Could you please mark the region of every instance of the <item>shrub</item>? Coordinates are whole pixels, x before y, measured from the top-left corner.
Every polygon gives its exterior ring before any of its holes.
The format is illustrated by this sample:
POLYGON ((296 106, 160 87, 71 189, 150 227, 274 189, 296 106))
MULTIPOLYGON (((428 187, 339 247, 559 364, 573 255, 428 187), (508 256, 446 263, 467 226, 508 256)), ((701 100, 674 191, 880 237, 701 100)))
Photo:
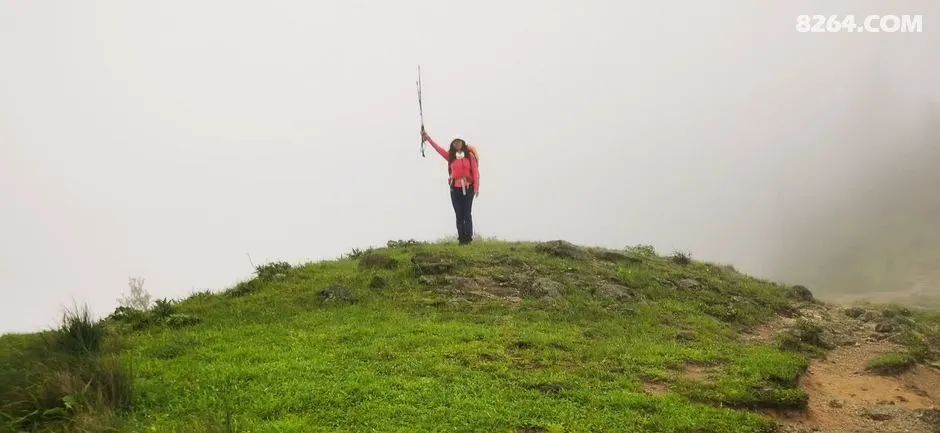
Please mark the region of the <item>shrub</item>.
POLYGON ((161 320, 165 319, 169 317, 175 313, 175 309, 173 301, 168 300, 164 298, 155 301, 153 306, 150 312, 155 319, 161 320))
POLYGON ((628 253, 644 257, 655 257, 656 255, 655 248, 651 245, 641 245, 629 246, 624 249, 628 253))
POLYGON ((86 305, 65 311, 63 315, 62 324, 55 334, 56 340, 60 348, 71 354, 80 355, 95 353, 100 351, 105 334, 105 329, 102 322, 93 319, 86 305))
POLYGON ((671 257, 672 262, 681 265, 687 265, 692 262, 691 255, 685 252, 675 251, 671 257))
POLYGON ((152 315, 148 312, 121 306, 119 306, 112 314, 108 316, 107 320, 117 321, 128 325, 133 329, 139 330, 145 328, 151 324, 152 315))
POLYGON ((285 276, 292 268, 290 264, 283 261, 273 262, 257 266, 255 272, 259 279, 263 281, 268 281, 285 276))

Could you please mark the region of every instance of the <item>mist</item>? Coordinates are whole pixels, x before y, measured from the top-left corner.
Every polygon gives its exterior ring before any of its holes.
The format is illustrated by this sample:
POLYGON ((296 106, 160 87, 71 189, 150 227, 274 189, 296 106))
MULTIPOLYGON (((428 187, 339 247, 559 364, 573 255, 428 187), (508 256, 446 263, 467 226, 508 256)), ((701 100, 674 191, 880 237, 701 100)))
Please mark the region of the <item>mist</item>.
POLYGON ((940 62, 934 8, 929 1, 844 1, 825 2, 641 2, 306 2, 3 2, 0 14, 0 332, 29 331, 55 324, 63 306, 86 302, 101 316, 114 309, 129 277, 146 277, 146 289, 156 297, 182 297, 196 290, 221 290, 252 274, 251 262, 321 260, 395 239, 435 240, 455 231, 443 160, 420 156, 415 81, 416 65, 422 64, 425 119, 429 133, 442 142, 460 132, 481 151, 481 194, 474 207, 475 229, 485 236, 509 240, 558 240, 617 248, 637 244, 653 244, 660 253, 687 252, 697 259, 730 264, 757 276, 808 285, 823 296, 894 291, 936 292, 940 265, 939 180, 940 62), (923 33, 798 33, 793 27, 799 14, 924 14, 923 33))

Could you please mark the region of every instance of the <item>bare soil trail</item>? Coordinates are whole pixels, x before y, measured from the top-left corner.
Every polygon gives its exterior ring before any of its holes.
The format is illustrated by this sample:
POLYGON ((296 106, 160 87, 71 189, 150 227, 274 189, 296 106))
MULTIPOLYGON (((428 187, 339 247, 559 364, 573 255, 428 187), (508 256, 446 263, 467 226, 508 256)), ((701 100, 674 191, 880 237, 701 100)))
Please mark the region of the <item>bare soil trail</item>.
MULTIPOLYGON (((799 383, 809 396, 808 409, 797 412, 768 412, 780 424, 782 432, 871 433, 940 433, 940 364, 918 365, 901 375, 881 375, 867 369, 870 361, 877 356, 900 351, 904 348, 893 341, 891 332, 879 328, 876 316, 870 311, 859 312, 858 306, 853 313, 849 308, 830 305, 816 305, 800 312, 803 318, 818 323, 826 329, 827 338, 835 347, 822 359, 814 359, 799 383)), ((798 319, 783 318, 756 330, 750 338, 762 340, 772 338, 790 327, 798 319)))

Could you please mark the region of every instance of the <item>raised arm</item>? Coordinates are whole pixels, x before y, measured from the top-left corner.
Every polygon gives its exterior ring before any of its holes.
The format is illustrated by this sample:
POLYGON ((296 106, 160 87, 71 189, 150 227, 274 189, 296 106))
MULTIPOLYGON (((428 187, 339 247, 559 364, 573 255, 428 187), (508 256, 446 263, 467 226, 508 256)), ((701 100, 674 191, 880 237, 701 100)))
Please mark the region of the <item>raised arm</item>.
POLYGON ((444 159, 449 161, 449 156, 448 152, 436 143, 426 132, 422 131, 424 136, 425 140, 429 142, 432 146, 444 159))

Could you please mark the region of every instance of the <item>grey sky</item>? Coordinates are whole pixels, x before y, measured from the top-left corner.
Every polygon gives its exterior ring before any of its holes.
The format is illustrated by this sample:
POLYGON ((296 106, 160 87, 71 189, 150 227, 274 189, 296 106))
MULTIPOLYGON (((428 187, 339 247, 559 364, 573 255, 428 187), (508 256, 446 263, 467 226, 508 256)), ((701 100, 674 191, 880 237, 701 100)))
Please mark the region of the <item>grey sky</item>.
POLYGON ((791 260, 806 221, 826 222, 834 203, 884 162, 937 141, 940 86, 935 9, 928 1, 810 1, 742 2, 604 2, 488 1, 463 2, 3 1, 0 11, 0 332, 30 330, 55 324, 63 305, 86 301, 101 315, 113 309, 129 275, 147 277, 146 289, 158 297, 181 297, 196 289, 221 289, 250 274, 246 252, 257 262, 280 259, 293 262, 335 257, 349 250, 400 238, 436 239, 454 231, 443 160, 418 156, 415 66, 423 64, 426 124, 432 136, 445 140, 459 131, 480 147, 482 181, 473 219, 482 234, 517 240, 565 239, 595 245, 653 244, 664 253, 679 248, 703 259, 734 263, 739 269, 770 277, 814 275, 806 263, 791 260), (794 31, 797 14, 924 14, 924 34, 807 34, 794 31))

